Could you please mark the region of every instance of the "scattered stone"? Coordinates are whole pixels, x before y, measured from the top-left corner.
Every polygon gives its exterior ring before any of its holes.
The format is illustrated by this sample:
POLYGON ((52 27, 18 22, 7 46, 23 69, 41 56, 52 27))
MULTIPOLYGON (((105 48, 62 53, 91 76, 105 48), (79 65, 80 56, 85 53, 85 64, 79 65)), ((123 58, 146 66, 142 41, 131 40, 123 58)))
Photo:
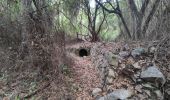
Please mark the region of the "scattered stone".
POLYGON ((151 97, 151 92, 148 90, 144 90, 145 93, 150 97, 151 97))
POLYGON ((113 78, 111 77, 107 77, 106 80, 107 84, 112 84, 113 82, 113 78))
POLYGON ((154 87, 150 84, 142 84, 143 87, 150 90, 155 89, 155 87, 154 87))
POLYGON ((137 48, 133 50, 132 51, 131 53, 132 57, 136 58, 136 57, 140 56, 145 53, 145 49, 143 48, 137 48))
POLYGON ((135 62, 134 58, 133 57, 129 57, 127 60, 127 63, 130 64, 134 64, 135 62))
POLYGON ((161 91, 160 90, 157 90, 153 92, 156 94, 158 100, 163 100, 163 95, 161 91))
POLYGON ((127 51, 121 51, 119 54, 120 57, 125 58, 129 57, 130 53, 127 51))
POLYGON ((166 81, 164 75, 160 72, 156 66, 152 66, 150 67, 149 67, 145 70, 141 72, 141 78, 148 81, 155 82, 158 80, 158 82, 159 82, 163 85, 166 81))
POLYGON ((165 90, 165 98, 168 100, 170 97, 170 88, 169 88, 165 90))
POLYGON ((102 90, 99 88, 95 88, 94 90, 93 88, 92 95, 94 97, 95 97, 99 95, 100 93, 101 95, 102 90))
POLYGON ((110 52, 106 55, 105 54, 106 59, 107 59, 109 64, 113 66, 118 66, 118 56, 110 52))
POLYGON ((111 85, 107 87, 107 93, 109 93, 113 92, 113 87, 111 85))
POLYGON ((109 69, 108 77, 109 76, 115 78, 115 72, 111 69, 109 69))
POLYGON ((156 50, 157 49, 153 46, 152 46, 148 48, 148 52, 150 53, 154 53, 156 50))
POLYGON ((123 100, 128 98, 132 96, 133 94, 132 90, 120 89, 113 91, 112 93, 108 94, 103 97, 99 98, 99 100, 116 100, 120 99, 123 100))
POLYGON ((140 93, 142 93, 142 85, 137 85, 135 88, 136 91, 140 93))
POLYGON ((142 94, 138 94, 137 97, 139 98, 135 99, 131 99, 134 100, 148 100, 148 96, 142 94))
POLYGON ((130 49, 128 45, 129 44, 125 44, 123 47, 123 51, 126 51, 130 49))
POLYGON ((140 79, 136 79, 136 83, 138 84, 142 83, 142 80, 140 79))
POLYGON ((136 69, 141 69, 141 65, 140 67, 139 62, 137 62, 133 64, 133 67, 136 69))

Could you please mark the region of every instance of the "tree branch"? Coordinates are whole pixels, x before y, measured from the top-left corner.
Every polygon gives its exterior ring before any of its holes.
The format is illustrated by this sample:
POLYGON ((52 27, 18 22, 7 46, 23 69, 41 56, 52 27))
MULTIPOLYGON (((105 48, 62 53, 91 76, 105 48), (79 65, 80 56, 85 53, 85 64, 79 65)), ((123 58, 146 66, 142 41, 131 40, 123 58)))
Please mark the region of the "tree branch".
POLYGON ((115 10, 111 10, 106 8, 102 3, 97 0, 95 0, 101 7, 109 13, 116 13, 117 15, 117 11, 115 10))
POLYGON ((97 33, 98 35, 100 33, 101 29, 102 26, 106 18, 106 15, 103 8, 103 19, 99 26, 97 33))
POLYGON ((140 12, 143 16, 145 12, 148 5, 150 1, 151 0, 145 0, 144 3, 143 3, 141 8, 140 11, 140 12))
POLYGON ((149 14, 145 21, 143 30, 142 31, 142 32, 144 35, 145 36, 147 30, 150 22, 153 17, 153 16, 155 13, 158 6, 159 6, 160 0, 156 0, 153 5, 152 9, 149 14))

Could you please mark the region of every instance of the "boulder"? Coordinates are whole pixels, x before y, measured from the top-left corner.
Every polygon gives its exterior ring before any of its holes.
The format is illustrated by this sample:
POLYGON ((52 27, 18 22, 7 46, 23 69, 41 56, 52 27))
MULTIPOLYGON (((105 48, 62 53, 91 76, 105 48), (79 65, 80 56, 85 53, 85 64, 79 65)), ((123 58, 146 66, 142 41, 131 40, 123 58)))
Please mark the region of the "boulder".
POLYGON ((120 53, 119 51, 119 56, 123 58, 128 58, 130 54, 128 51, 121 51, 120 53))
POLYGON ((143 48, 137 48, 131 51, 131 55, 135 58, 139 56, 140 56, 145 53, 145 49, 143 48))
POLYGON ((94 90, 93 88, 92 95, 94 97, 95 97, 99 95, 100 93, 101 95, 102 90, 99 88, 95 88, 94 90))
POLYGON ((158 82, 159 82, 163 85, 166 81, 164 76, 160 70, 155 66, 150 66, 152 67, 149 67, 145 70, 142 71, 140 77, 145 80, 149 81, 154 82, 158 80, 158 82))
POLYGON ((104 55, 109 64, 110 65, 114 66, 118 66, 118 56, 112 53, 113 52, 109 52, 105 54, 104 55))
POLYGON ((98 99, 99 100, 118 100, 118 99, 122 100, 126 99, 125 100, 133 95, 133 91, 131 90, 121 89, 116 89, 118 90, 114 90, 112 93, 105 95, 105 96, 98 99))
POLYGON ((159 90, 155 90, 154 93, 156 94, 156 98, 160 100, 164 100, 162 99, 164 98, 162 92, 159 90))

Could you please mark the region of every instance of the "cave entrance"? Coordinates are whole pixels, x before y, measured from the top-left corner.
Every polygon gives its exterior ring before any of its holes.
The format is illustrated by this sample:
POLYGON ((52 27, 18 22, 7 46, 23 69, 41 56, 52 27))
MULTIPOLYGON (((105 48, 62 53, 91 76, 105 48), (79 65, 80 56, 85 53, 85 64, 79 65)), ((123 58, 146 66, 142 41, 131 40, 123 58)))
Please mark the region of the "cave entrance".
POLYGON ((89 50, 83 48, 79 50, 79 55, 80 57, 89 56, 89 50))

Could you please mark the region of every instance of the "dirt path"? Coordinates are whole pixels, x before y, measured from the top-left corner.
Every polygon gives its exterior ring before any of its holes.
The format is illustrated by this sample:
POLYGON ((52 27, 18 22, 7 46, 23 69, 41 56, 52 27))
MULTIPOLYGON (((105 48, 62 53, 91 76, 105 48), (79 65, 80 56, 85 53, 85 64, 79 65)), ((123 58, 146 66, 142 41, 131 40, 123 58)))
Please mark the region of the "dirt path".
POLYGON ((72 57, 73 61, 72 70, 74 70, 73 77, 75 84, 79 85, 81 89, 79 90, 81 91, 77 92, 76 93, 77 100, 87 100, 92 99, 91 94, 91 92, 92 90, 100 85, 99 82, 100 82, 99 78, 100 79, 97 71, 93 65, 91 61, 90 57, 79 57, 74 54, 71 53, 70 56, 72 57))

